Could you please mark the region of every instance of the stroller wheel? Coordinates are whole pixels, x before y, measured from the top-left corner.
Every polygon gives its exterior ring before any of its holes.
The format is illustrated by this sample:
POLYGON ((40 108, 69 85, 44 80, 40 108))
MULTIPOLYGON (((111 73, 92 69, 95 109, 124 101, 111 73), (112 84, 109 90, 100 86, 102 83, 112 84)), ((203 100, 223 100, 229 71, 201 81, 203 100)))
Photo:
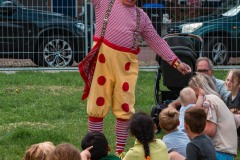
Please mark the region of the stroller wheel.
POLYGON ((158 118, 161 111, 160 107, 158 106, 152 106, 151 112, 151 116, 153 120, 156 127, 156 131, 155 132, 156 134, 161 132, 161 129, 159 125, 159 118, 158 118))

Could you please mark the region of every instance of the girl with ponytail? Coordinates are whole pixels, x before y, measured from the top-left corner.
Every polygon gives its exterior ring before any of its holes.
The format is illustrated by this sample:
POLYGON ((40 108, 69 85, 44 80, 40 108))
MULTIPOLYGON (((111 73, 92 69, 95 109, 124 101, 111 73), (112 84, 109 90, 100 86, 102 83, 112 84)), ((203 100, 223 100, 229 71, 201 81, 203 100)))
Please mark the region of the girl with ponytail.
POLYGON ((133 114, 133 115, 130 121, 129 126, 130 134, 136 138, 135 145, 131 148, 130 148, 123 160, 160 160, 158 159, 165 160, 169 160, 168 152, 165 144, 162 140, 158 139, 155 139, 154 134, 154 123, 151 117, 145 113, 141 112, 140 112, 133 114))

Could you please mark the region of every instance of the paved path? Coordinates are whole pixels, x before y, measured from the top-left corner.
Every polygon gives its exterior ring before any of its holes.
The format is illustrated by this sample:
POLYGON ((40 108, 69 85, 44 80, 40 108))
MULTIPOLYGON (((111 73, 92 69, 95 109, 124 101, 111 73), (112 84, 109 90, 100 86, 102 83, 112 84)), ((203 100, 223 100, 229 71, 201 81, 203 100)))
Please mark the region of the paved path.
MULTIPOLYGON (((138 56, 139 64, 139 66, 158 66, 158 64, 155 60, 156 55, 155 54, 149 47, 144 46, 140 48, 141 50, 141 51, 138 56)), ((0 66, 1 68, 14 67, 37 67, 37 65, 33 63, 30 59, 1 59, 0 57, 0 66)), ((238 58, 230 58, 229 65, 240 64, 240 57, 238 58)), ((75 61, 72 66, 74 67, 78 66, 78 65, 75 61)))
MULTIPOLYGON (((141 66, 156 66, 157 64, 157 62, 155 60, 155 55, 152 51, 152 50, 147 47, 141 47, 141 51, 138 56, 139 64, 141 66)), ((0 67, 33 67, 37 67, 37 65, 33 63, 30 59, 12 59, 0 58, 0 67)), ((75 61, 75 63, 73 63, 73 67, 76 67, 78 65, 75 61)))

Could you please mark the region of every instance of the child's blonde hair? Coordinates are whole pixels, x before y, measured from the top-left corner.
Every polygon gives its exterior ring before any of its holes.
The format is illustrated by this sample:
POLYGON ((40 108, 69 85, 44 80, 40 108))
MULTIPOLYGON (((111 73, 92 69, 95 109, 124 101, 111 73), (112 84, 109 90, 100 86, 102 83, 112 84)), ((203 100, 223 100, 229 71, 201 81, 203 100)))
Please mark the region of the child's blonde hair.
POLYGON ((44 142, 42 143, 34 144, 30 146, 30 148, 26 150, 24 158, 24 160, 45 160, 47 157, 55 148, 54 144, 51 142, 44 142))
POLYGON ((195 104, 197 100, 197 98, 195 92, 192 88, 188 87, 183 88, 180 92, 180 97, 181 103, 182 105, 195 104))
POLYGON ((159 115, 159 123, 161 128, 167 131, 172 131, 176 129, 179 124, 179 113, 175 108, 169 107, 170 108, 166 108, 161 111, 159 115))

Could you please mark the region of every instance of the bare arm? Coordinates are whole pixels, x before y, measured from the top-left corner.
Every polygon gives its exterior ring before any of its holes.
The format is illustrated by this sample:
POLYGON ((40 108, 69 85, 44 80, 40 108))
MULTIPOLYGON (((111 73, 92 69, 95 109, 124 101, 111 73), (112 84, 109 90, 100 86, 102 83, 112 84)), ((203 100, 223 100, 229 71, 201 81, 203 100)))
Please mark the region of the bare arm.
POLYGON ((196 105, 194 106, 198 107, 202 107, 203 105, 204 100, 204 96, 198 96, 198 98, 196 102, 196 105))
POLYGON ((181 105, 180 98, 178 98, 172 102, 168 104, 168 107, 172 107, 177 109, 181 107, 181 105))
POLYGON ((205 92, 203 89, 199 88, 198 89, 198 97, 196 103, 196 107, 202 107, 203 105, 204 100, 205 92))
POLYGON ((240 127, 240 114, 233 114, 234 120, 235 120, 236 128, 240 127))
POLYGON ((170 160, 185 160, 186 158, 177 152, 175 151, 173 151, 169 153, 170 160))
POLYGON ((204 100, 205 92, 202 88, 198 88, 196 92, 195 90, 197 97, 196 105, 194 106, 198 107, 202 107, 203 105, 204 100))
POLYGON ((204 134, 205 134, 210 137, 214 137, 216 133, 217 125, 216 124, 212 122, 207 120, 207 122, 204 130, 204 134))

